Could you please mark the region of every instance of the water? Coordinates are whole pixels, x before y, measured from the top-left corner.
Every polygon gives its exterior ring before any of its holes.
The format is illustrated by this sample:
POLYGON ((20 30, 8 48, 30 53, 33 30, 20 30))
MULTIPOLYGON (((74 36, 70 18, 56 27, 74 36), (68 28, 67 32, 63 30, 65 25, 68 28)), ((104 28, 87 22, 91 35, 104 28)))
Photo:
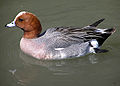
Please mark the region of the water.
POLYGON ((0 3, 0 40, 0 86, 120 86, 120 67, 119 69, 120 61, 120 55, 119 50, 120 52, 120 34, 119 36, 120 30, 120 1, 118 0, 64 0, 1 0, 0 3), (16 27, 12 28, 6 28, 5 29, 4 24, 11 22, 18 12, 22 11, 23 10, 24 10, 32 12, 37 15, 41 22, 43 29, 43 31, 47 29, 48 28, 59 26, 77 26, 81 27, 92 23, 97 20, 102 18, 106 18, 106 20, 98 27, 105 28, 103 27, 111 28, 109 27, 114 27, 117 29, 115 33, 110 37, 108 38, 102 47, 103 49, 107 49, 110 51, 106 53, 94 54, 87 55, 79 58, 63 60, 53 61, 45 61, 37 60, 33 58, 22 53, 19 47, 19 42, 22 35, 22 31, 16 27))

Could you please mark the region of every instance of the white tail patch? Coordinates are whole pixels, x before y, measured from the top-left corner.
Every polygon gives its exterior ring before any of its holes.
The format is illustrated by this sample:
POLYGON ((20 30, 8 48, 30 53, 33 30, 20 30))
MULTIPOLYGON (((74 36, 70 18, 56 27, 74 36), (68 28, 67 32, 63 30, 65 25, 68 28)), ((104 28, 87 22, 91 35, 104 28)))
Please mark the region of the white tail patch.
POLYGON ((90 45, 89 52, 92 53, 96 53, 94 49, 95 48, 99 48, 99 45, 97 40, 95 39, 94 39, 90 41, 91 47, 90 45))
POLYGON ((89 53, 96 53, 93 47, 90 47, 89 49, 89 53))
POLYGON ((95 39, 91 40, 90 42, 93 48, 98 48, 99 46, 98 41, 95 39))

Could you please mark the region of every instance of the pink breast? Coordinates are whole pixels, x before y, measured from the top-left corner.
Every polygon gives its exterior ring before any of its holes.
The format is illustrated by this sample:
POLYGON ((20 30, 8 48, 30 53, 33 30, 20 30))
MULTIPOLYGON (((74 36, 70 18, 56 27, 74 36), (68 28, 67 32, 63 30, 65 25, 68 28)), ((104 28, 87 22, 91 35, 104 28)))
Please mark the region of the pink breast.
POLYGON ((22 38, 20 42, 20 47, 23 52, 34 57, 38 59, 45 59, 46 55, 45 44, 43 43, 38 43, 34 40, 22 38))

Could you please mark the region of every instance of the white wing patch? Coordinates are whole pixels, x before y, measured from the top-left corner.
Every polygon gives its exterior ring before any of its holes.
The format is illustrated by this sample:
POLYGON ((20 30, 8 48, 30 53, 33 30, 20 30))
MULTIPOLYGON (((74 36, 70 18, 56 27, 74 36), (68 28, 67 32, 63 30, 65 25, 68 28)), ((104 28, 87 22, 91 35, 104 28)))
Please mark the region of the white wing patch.
POLYGON ((65 49, 63 48, 54 48, 54 49, 59 51, 65 49))

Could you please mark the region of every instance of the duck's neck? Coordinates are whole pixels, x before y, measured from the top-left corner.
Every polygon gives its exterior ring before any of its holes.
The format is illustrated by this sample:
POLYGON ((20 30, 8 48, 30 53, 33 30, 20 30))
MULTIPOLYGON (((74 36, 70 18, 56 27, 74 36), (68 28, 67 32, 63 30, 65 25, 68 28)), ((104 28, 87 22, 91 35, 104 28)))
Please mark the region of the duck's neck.
POLYGON ((24 33, 23 37, 29 39, 37 38, 41 32, 42 28, 40 27, 37 29, 35 29, 31 31, 24 31, 24 33))
POLYGON ((37 38, 37 36, 41 33, 37 31, 31 31, 29 32, 24 32, 24 33, 23 37, 29 39, 37 38))

